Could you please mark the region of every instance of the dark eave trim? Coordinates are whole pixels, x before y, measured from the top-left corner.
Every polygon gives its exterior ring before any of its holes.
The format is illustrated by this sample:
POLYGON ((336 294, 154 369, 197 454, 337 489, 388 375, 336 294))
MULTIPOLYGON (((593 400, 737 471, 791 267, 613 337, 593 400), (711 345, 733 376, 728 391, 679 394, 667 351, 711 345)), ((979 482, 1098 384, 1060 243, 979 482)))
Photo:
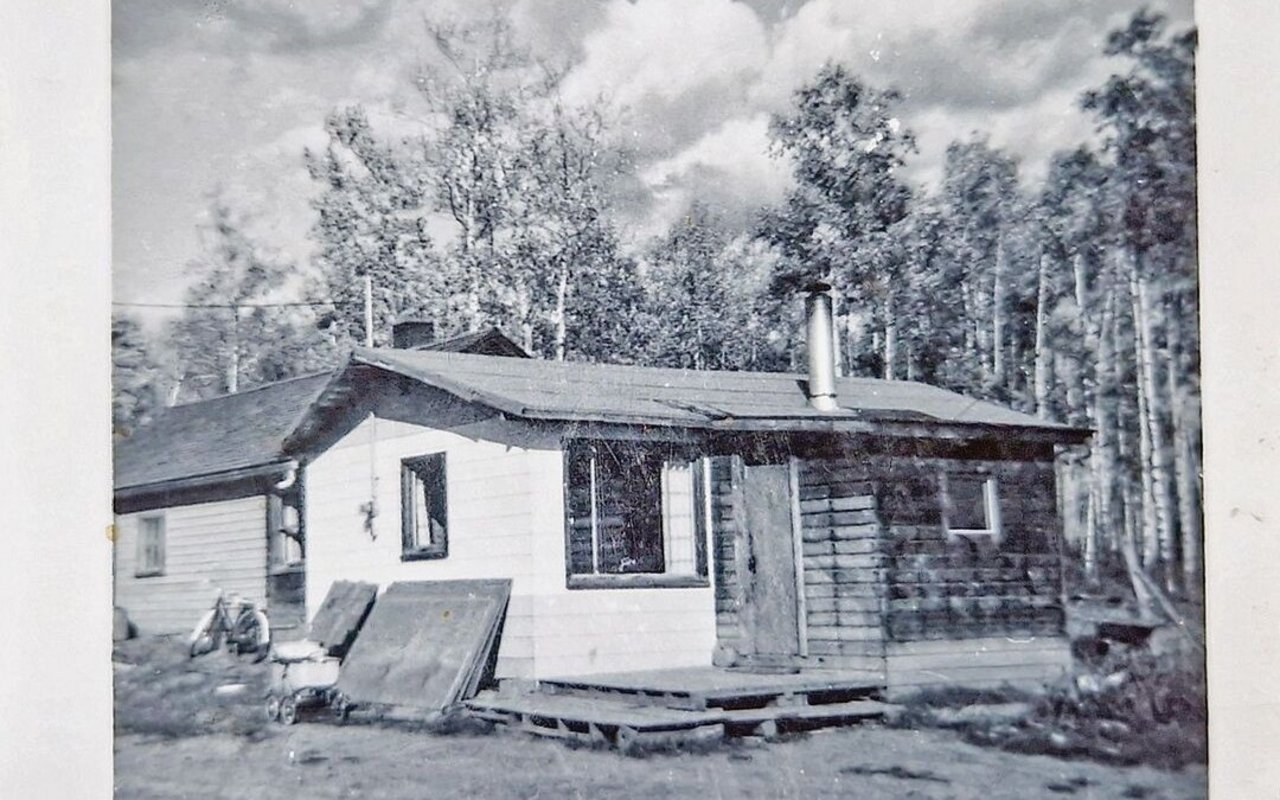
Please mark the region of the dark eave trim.
POLYGON ((215 472, 144 484, 116 487, 113 493, 116 501, 135 499, 152 495, 177 493, 182 491, 263 478, 283 477, 295 463, 292 459, 285 459, 266 464, 215 472))

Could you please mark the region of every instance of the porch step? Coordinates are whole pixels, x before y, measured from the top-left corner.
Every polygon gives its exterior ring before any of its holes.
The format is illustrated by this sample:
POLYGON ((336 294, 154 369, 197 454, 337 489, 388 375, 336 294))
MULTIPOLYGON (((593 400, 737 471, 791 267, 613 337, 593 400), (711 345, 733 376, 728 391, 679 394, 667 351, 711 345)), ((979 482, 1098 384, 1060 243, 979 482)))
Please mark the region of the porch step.
POLYGON ((783 705, 735 710, 711 709, 697 711, 666 708, 621 700, 535 692, 518 695, 483 692, 465 703, 474 717, 508 725, 533 734, 561 738, 574 738, 613 745, 623 749, 647 742, 703 740, 738 735, 775 735, 780 728, 797 727, 810 728, 841 724, 882 716, 890 706, 874 700, 858 700, 820 705, 783 705))
POLYGON ((545 679, 538 681, 538 690, 545 694, 621 702, 633 705, 692 711, 757 709, 778 706, 819 706, 865 699, 878 695, 884 685, 883 673, 864 671, 807 671, 799 674, 751 672, 721 669, 675 669, 642 672, 545 679))

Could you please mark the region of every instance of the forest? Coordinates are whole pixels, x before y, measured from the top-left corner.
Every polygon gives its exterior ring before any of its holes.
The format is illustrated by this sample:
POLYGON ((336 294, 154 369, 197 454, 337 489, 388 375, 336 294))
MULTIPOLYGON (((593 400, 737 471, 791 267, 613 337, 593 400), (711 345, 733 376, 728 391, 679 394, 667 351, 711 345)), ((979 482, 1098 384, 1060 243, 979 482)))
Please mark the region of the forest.
POLYGON ((361 106, 335 109, 325 121, 328 145, 302 154, 315 188, 311 263, 295 264, 249 233, 247 212, 220 198, 211 206, 202 256, 190 264, 185 310, 155 336, 127 313, 113 318, 115 429, 122 436, 164 407, 331 368, 364 339, 364 279, 372 281, 374 344, 388 346, 394 320, 431 319, 442 336, 496 325, 539 358, 724 370, 791 370, 804 362, 799 287, 820 278, 835 286, 839 358, 845 374, 927 382, 1095 431, 1091 445, 1061 456, 1061 501, 1083 588, 1128 578, 1142 604, 1199 599, 1203 580, 1197 286, 1194 30, 1171 30, 1162 16, 1141 11, 1100 43, 1124 67, 1079 98, 1078 110, 1095 124, 1097 139, 1055 155, 1044 179, 1027 180, 1015 158, 978 133, 951 142, 940 181, 924 187, 903 176, 917 145, 894 88, 871 86, 836 63, 819 70, 769 122, 771 155, 788 165, 793 180, 783 203, 760 208, 747 225, 729 222, 708 203, 696 202, 666 232, 634 247, 616 207, 635 186, 635 165, 615 110, 606 101, 570 106, 557 91, 565 71, 536 58, 503 22, 429 30, 442 67, 424 70, 417 84, 432 115, 413 137, 383 133, 361 106))

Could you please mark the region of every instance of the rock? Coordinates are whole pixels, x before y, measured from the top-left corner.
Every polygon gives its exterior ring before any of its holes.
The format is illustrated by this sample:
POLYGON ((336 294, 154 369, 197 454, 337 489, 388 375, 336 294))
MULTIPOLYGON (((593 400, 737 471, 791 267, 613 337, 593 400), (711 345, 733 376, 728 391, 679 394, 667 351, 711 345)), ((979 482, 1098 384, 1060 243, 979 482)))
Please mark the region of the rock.
POLYGON ((1032 713, 1032 706, 1028 703, 1004 703, 1000 704, 979 704, 969 705, 958 709, 940 708, 934 711, 937 724, 943 727, 982 726, 1002 725, 1021 721, 1032 713))
POLYGON ((241 683, 233 683, 231 684, 225 684, 217 686, 214 690, 214 694, 220 696, 231 696, 243 693, 247 688, 245 684, 241 683))
POLYGON ((1097 731, 1103 736, 1113 740, 1118 740, 1126 738, 1131 735, 1132 729, 1126 724, 1116 720, 1102 719, 1097 721, 1097 731))
POLYGON ((112 635, 113 641, 121 641, 133 638, 136 634, 136 629, 128 618, 127 613, 122 607, 114 607, 113 612, 113 624, 112 635))

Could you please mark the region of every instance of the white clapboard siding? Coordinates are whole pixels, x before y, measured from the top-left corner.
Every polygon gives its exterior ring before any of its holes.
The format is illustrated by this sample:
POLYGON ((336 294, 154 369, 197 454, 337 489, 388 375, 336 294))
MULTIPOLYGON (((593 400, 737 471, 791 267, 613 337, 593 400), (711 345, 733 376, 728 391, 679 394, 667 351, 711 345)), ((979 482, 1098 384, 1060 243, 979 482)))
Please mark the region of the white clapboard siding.
POLYGON ((534 549, 538 563, 535 596, 536 674, 538 678, 710 665, 715 642, 714 596, 711 588, 661 588, 567 589, 566 578, 563 497, 563 460, 557 460, 532 476, 537 495, 534 549))
POLYGON ((212 604, 219 590, 237 593, 261 603, 265 602, 266 532, 266 498, 261 496, 167 508, 118 516, 116 521, 115 604, 123 608, 142 634, 188 633, 212 604), (163 575, 136 578, 137 567, 139 518, 155 515, 164 517, 165 559, 163 575))
POLYGON ((533 676, 533 526, 531 473, 550 468, 559 470, 560 453, 540 442, 526 442, 523 447, 479 439, 483 425, 461 432, 438 431, 405 423, 382 419, 364 421, 307 467, 306 518, 308 543, 307 614, 313 616, 334 580, 361 580, 376 583, 383 589, 395 581, 503 578, 512 579, 512 598, 503 631, 497 667, 499 678, 528 678, 533 676), (402 562, 400 466, 402 459, 442 452, 446 454, 448 552, 445 558, 402 562), (375 539, 365 530, 361 507, 373 493, 376 498, 375 539))
POLYGON ((664 589, 570 590, 566 588, 563 501, 563 455, 557 436, 522 434, 514 428, 486 422, 445 432, 395 421, 365 420, 307 467, 308 617, 314 614, 333 581, 341 579, 373 581, 383 588, 395 581, 511 578, 512 599, 500 646, 497 668, 498 678, 526 678, 709 664, 715 639, 713 601, 711 589, 664 589), (448 507, 448 556, 444 559, 401 561, 400 463, 403 458, 445 452, 448 507), (360 508, 375 493, 378 510, 372 540, 364 528, 360 508))

